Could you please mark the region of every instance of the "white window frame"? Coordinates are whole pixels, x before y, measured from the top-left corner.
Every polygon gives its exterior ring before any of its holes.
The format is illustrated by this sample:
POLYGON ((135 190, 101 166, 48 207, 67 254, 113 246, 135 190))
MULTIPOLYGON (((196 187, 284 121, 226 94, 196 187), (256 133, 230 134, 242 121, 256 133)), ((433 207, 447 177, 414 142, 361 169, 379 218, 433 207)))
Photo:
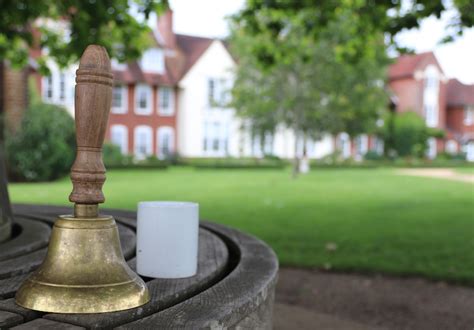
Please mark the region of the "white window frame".
POLYGON ((174 107, 174 98, 175 96, 174 91, 172 87, 164 86, 158 88, 158 114, 162 116, 173 116, 175 112, 174 107), (163 106, 164 94, 168 92, 168 106, 166 107, 163 106))
POLYGON ((143 84, 137 84, 135 88, 135 113, 139 115, 148 115, 152 114, 152 89, 149 85, 143 84), (141 94, 142 92, 146 94, 146 98, 147 106, 146 108, 142 108, 138 105, 140 105, 140 100, 141 94))
POLYGON ((466 154, 466 160, 470 162, 474 162, 474 141, 470 141, 463 145, 463 150, 466 154))
POLYGON ((54 97, 54 79, 52 71, 49 76, 47 76, 43 77, 42 83, 43 87, 43 99, 46 101, 52 101, 54 97), (50 97, 49 95, 50 93, 50 97))
POLYGON ((474 124, 474 106, 468 106, 464 108, 463 120, 463 124, 466 126, 470 126, 474 124))
POLYGON ((425 118, 426 125, 429 127, 437 127, 439 123, 439 96, 440 78, 438 69, 433 65, 428 65, 425 71, 425 81, 423 95, 423 106, 425 118))
POLYGON ((356 151, 358 155, 363 156, 368 152, 368 136, 365 134, 361 134, 356 137, 355 142, 356 147, 356 151))
POLYGON ((207 94, 208 104, 210 108, 219 107, 226 107, 230 100, 229 85, 229 81, 223 78, 208 77, 207 82, 207 94), (212 89, 211 87, 212 84, 212 89))
POLYGON ((136 159, 141 160, 145 159, 153 154, 153 148, 152 144, 153 140, 153 131, 151 127, 146 125, 140 125, 135 127, 134 132, 134 155, 136 159), (141 147, 138 143, 139 141, 139 137, 142 133, 143 134, 147 135, 146 139, 145 152, 143 153, 138 149, 141 147))
POLYGON ((124 114, 128 112, 128 94, 127 96, 128 89, 126 85, 116 85, 113 87, 112 100, 112 105, 111 112, 115 114, 124 114), (121 99, 121 106, 119 107, 115 107, 114 104, 114 93, 120 89, 121 99))
POLYGON ((446 142, 445 149, 446 153, 451 154, 456 154, 458 151, 458 145, 456 141, 452 139, 451 139, 446 142))
POLYGON ((122 154, 124 155, 128 154, 128 128, 124 125, 116 124, 118 125, 111 125, 110 136, 111 134, 111 143, 119 147, 121 151, 122 154), (120 134, 120 141, 114 141, 114 136, 118 133, 119 136, 120 134))
POLYGON ((59 72, 59 78, 58 99, 60 103, 65 103, 66 101, 66 74, 63 72, 59 72))
POLYGON ((164 159, 168 156, 172 155, 174 153, 175 149, 175 135, 174 128, 170 126, 162 126, 157 129, 156 142, 157 149, 156 153, 159 159, 164 159), (168 149, 169 150, 168 154, 163 153, 164 149, 162 143, 164 135, 168 135, 169 137, 168 142, 169 140, 168 149))
POLYGON ((346 159, 351 157, 351 141, 349 135, 344 132, 339 134, 338 141, 338 147, 341 153, 342 159, 346 159))
POLYGON ((159 48, 150 48, 144 52, 140 61, 140 65, 141 69, 145 72, 155 73, 159 73, 161 74, 165 72, 165 59, 164 50, 159 48))

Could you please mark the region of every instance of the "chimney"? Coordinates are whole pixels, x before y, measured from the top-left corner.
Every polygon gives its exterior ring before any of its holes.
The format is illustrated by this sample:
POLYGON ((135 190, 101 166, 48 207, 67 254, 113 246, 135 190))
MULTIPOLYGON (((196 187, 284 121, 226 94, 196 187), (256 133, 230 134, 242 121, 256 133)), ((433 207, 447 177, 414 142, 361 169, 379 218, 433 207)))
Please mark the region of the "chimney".
POLYGON ((158 17, 158 23, 157 25, 159 34, 161 35, 165 44, 166 48, 176 48, 176 37, 173 31, 173 12, 170 8, 164 13, 158 17))

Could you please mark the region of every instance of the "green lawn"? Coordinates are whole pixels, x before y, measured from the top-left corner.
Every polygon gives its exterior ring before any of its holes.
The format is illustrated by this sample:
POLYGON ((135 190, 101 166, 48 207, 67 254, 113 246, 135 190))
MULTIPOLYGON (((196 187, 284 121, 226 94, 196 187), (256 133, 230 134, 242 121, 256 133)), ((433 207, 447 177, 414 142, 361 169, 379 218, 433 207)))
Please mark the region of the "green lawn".
POLYGON ((473 167, 464 167, 456 168, 456 170, 458 173, 465 174, 474 174, 474 164, 473 167))
MULTIPOLYGON (((172 168, 167 170, 116 170, 108 172, 108 180, 105 185, 106 203, 104 207, 130 209, 134 210, 138 201, 147 200, 186 200, 199 202, 202 218, 229 225, 253 234, 268 242, 278 254, 281 264, 363 272, 379 272, 403 275, 421 275, 432 278, 449 280, 474 285, 474 185, 466 183, 443 180, 396 175, 393 169, 357 169, 349 170, 319 169, 292 181, 289 171, 268 170, 197 170, 190 168, 172 168)), ((70 181, 66 178, 58 182, 39 184, 11 184, 12 202, 52 204, 68 204, 67 197, 71 189, 70 181)))

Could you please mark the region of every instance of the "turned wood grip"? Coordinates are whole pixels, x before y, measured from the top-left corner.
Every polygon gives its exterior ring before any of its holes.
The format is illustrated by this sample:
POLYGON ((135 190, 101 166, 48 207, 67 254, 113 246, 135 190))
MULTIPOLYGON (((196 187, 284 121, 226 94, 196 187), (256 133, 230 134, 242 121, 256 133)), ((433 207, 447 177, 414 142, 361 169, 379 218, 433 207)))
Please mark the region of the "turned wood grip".
POLYGON ((106 201, 101 188, 106 179, 105 168, 102 158, 102 148, 111 104, 113 77, 109 58, 105 48, 97 45, 89 45, 83 54, 80 60, 79 68, 76 72, 75 103, 75 119, 77 148, 75 161, 71 169, 71 179, 73 186, 73 190, 69 197, 70 201, 79 204, 97 204, 106 201))

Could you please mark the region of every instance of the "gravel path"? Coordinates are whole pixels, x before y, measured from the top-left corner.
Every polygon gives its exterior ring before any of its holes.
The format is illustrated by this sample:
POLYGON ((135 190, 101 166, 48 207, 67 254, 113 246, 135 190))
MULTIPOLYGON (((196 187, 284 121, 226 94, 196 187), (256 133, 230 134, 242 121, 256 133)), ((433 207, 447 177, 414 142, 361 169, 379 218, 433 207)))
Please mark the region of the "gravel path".
POLYGON ((427 168, 422 168, 418 169, 400 169, 397 173, 401 175, 407 175, 416 176, 437 178, 444 179, 459 181, 463 182, 474 183, 474 175, 470 174, 465 174, 459 173, 452 169, 446 168, 439 168, 435 169, 427 168))
POLYGON ((310 270, 282 268, 280 272, 274 312, 274 329, 347 329, 351 330, 368 329, 457 329, 474 329, 474 289, 415 278, 403 278, 332 273, 310 270))

